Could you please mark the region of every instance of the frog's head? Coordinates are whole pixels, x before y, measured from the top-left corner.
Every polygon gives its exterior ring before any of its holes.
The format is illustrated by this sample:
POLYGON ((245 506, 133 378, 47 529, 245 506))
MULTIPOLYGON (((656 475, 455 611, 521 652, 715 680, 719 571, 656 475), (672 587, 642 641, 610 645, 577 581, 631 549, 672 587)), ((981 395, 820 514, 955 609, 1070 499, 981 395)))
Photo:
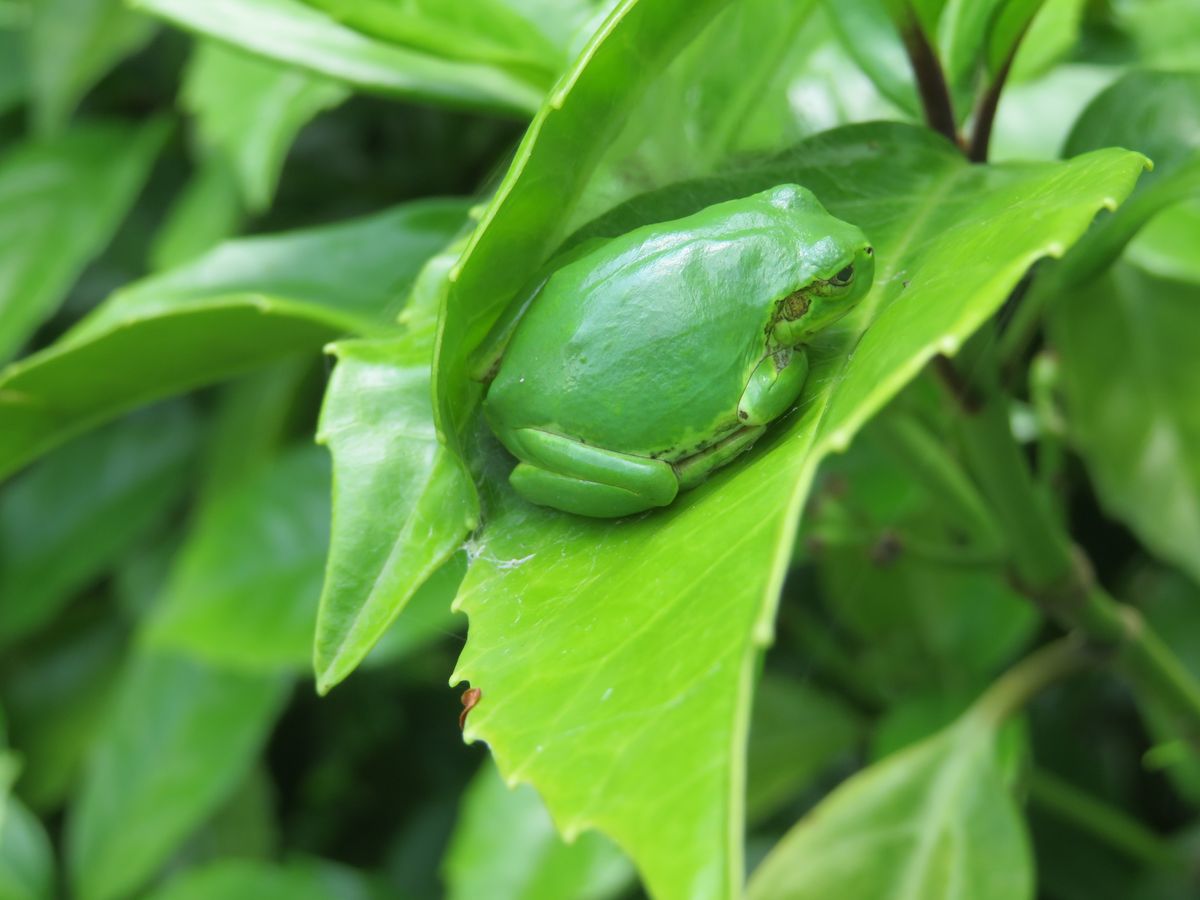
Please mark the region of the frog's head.
POLYGON ((779 301, 772 336, 780 346, 792 347, 801 344, 848 313, 870 290, 874 273, 874 251, 865 234, 858 227, 831 216, 807 189, 793 185, 784 185, 769 191, 768 202, 785 213, 796 236, 796 246, 801 257, 794 285, 779 301))

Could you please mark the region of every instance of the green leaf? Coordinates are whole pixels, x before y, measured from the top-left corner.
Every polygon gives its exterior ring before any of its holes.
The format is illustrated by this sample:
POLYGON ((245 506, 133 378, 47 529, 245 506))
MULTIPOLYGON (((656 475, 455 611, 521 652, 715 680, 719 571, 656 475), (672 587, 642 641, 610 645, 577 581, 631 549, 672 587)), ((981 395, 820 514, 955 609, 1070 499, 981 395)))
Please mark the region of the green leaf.
POLYGON ((861 736, 862 727, 856 715, 836 698, 804 683, 768 676, 758 684, 750 727, 747 757, 748 779, 746 793, 747 818, 753 822, 776 812, 802 789, 809 786, 837 758, 851 751, 861 736))
POLYGON ((248 210, 259 213, 270 206, 288 149, 302 127, 317 114, 338 105, 351 95, 344 85, 235 51, 211 41, 200 41, 192 59, 181 93, 182 104, 195 116, 201 143, 227 160, 235 174, 248 210))
POLYGON ((458 549, 475 522, 471 486, 453 455, 442 445, 433 426, 430 372, 432 348, 429 338, 414 333, 389 341, 338 343, 333 351, 338 360, 323 406, 318 440, 329 445, 334 461, 333 534, 315 641, 314 662, 319 691, 325 692, 349 674, 383 636, 423 582, 458 549))
POLYGON ((374 896, 363 878, 354 870, 328 862, 314 860, 294 861, 283 865, 247 860, 230 859, 215 862, 204 867, 188 871, 174 878, 165 886, 149 895, 149 900, 296 900, 367 900, 374 896))
POLYGON ((1191 0, 1140 0, 1134 3, 1122 3, 1114 7, 1113 12, 1122 31, 1132 36, 1137 46, 1137 57, 1141 64, 1165 69, 1196 70, 1200 51, 1200 8, 1191 0))
POLYGON ((129 894, 145 882, 204 818, 215 810, 244 777, 262 745, 285 696, 286 683, 279 677, 228 673, 182 657, 142 653, 132 657, 111 715, 91 754, 86 778, 69 817, 67 843, 69 875, 79 900, 107 900, 129 894))
POLYGON ((153 33, 153 21, 129 11, 121 0, 36 0, 31 6, 32 17, 28 34, 29 75, 34 124, 40 133, 53 133, 64 127, 81 98, 112 66, 147 42, 153 33))
POLYGON ((835 896, 843 900, 929 900, 933 898, 970 898, 974 900, 1019 900, 1035 896, 1031 852, 1021 818, 996 766, 993 733, 969 717, 936 736, 884 760, 846 781, 785 836, 754 873, 748 891, 749 900, 823 900, 835 896))
MULTIPOLYGON (((914 479, 911 465, 900 454, 902 424, 893 417, 865 429, 845 456, 829 459, 821 473, 828 490, 818 493, 806 528, 814 545, 822 600, 838 623, 862 646, 855 664, 890 697, 903 697, 914 691, 972 692, 982 687, 1026 644, 1039 623, 1035 611, 1006 581, 998 549, 974 545, 963 541, 968 525, 966 517, 953 518, 945 499, 914 479)), ((948 441, 948 434, 930 434, 929 440, 948 441)), ((934 464, 953 465, 952 457, 934 464)))
POLYGON ((1160 211, 1184 200, 1200 198, 1200 73, 1134 71, 1123 76, 1100 94, 1089 104, 1074 126, 1064 148, 1064 155, 1073 155, 1106 146, 1125 146, 1143 153, 1151 159, 1155 169, 1144 178, 1128 204, 1103 222, 1064 260, 1049 287, 1080 285, 1116 260, 1127 243, 1160 211))
POLYGON ((563 61, 563 55, 533 23, 505 0, 475 0, 469 5, 450 4, 437 0, 408 0, 398 3, 388 0, 305 0, 310 4, 353 28, 392 43, 404 45, 449 58, 491 63, 518 71, 531 69, 549 85, 563 61))
POLYGON ((1060 296, 1050 310, 1050 337, 1061 358, 1062 380, 1067 402, 1069 435, 1084 458, 1105 510, 1127 524, 1155 554, 1174 563, 1200 582, 1200 429, 1200 366, 1200 285, 1159 278, 1122 262, 1102 277, 1060 296))
POLYGON ((131 0, 134 7, 190 30, 266 58, 312 71, 360 90, 451 105, 526 116, 537 110, 545 88, 494 66, 470 62, 456 61, 376 40, 344 26, 300 0, 207 0, 201 4, 188 0, 131 0))
POLYGON ((139 192, 166 137, 163 123, 157 122, 135 129, 114 124, 79 127, 55 139, 34 141, 16 146, 0 159, 0 361, 9 358, 56 309, 84 267, 107 244, 139 192))
POLYGON ((201 163, 175 199, 162 226, 155 237, 151 252, 152 268, 157 271, 179 267, 237 234, 243 217, 243 206, 241 189, 230 164, 222 156, 214 156, 201 163))
POLYGON ((10 109, 24 101, 28 93, 27 52, 23 33, 6 27, 2 15, 0 15, 0 114, 6 113, 10 109))
POLYGON ((0 597, 0 647, 25 636, 53 618, 72 596, 160 524, 184 494, 197 440, 195 419, 183 406, 170 406, 120 422, 58 450, 0 492, 0 597))
POLYGON ((297 352, 313 350, 343 332, 387 333, 408 287, 427 257, 444 245, 461 223, 465 205, 460 201, 432 200, 415 202, 363 219, 276 236, 248 238, 224 244, 183 268, 147 279, 116 293, 58 343, 0 372, 0 475, 6 474, 63 440, 139 404, 248 371, 297 352))
POLYGON ((181 549, 164 595, 144 635, 147 644, 165 651, 175 651, 230 670, 271 672, 303 669, 308 663, 329 534, 329 465, 325 453, 315 446, 302 446, 277 457, 239 482, 230 483, 204 508, 181 549))
POLYGON ((4 701, 11 717, 12 730, 24 756, 21 783, 22 798, 34 809, 43 813, 60 808, 67 793, 73 787, 98 727, 104 722, 110 698, 128 642, 127 627, 109 615, 97 622, 91 622, 56 633, 54 641, 41 641, 6 655, 6 666, 0 674, 4 701))
POLYGON ((568 836, 593 826, 609 834, 632 856, 656 897, 708 897, 736 893, 740 883, 745 739, 757 659, 770 639, 778 593, 794 542, 796 522, 816 466, 824 454, 847 446, 855 432, 937 353, 951 353, 994 312, 1035 259, 1062 251, 1082 234, 1099 208, 1115 206, 1131 189, 1144 160, 1121 150, 1100 151, 1066 163, 970 166, 953 147, 922 128, 879 124, 837 129, 806 141, 789 154, 724 179, 680 185, 640 199, 597 224, 594 233, 618 233, 641 221, 671 219, 711 203, 791 180, 809 186, 833 214, 861 225, 876 247, 876 286, 859 308, 811 348, 813 366, 801 411, 775 426, 749 456, 664 510, 630 521, 602 522, 560 514, 526 504, 505 488, 506 465, 498 461, 487 470, 487 520, 457 602, 470 618, 469 637, 454 677, 482 690, 482 699, 467 721, 466 737, 486 740, 507 779, 533 782, 568 836))
POLYGON ((889 0, 823 0, 825 10, 845 49, 885 97, 910 116, 917 117, 921 115, 921 107, 910 61, 899 32, 889 12, 889 0))
MULTIPOLYGON (((1069 54, 1079 39, 1086 0, 1043 0, 1022 38, 1009 77, 1012 82, 1024 81, 1040 76, 1069 54)), ((991 46, 993 71, 997 68, 1011 48, 1011 42, 1006 46, 1000 41, 1008 37, 997 35, 991 46)))
POLYGON ((452 612, 451 606, 467 568, 467 553, 459 551, 419 586, 403 610, 404 614, 393 623, 363 661, 363 666, 380 666, 387 665, 440 638, 451 634, 461 639, 463 620, 452 612))
POLYGON ((563 843, 535 790, 527 786, 507 787, 489 760, 485 762, 467 789, 444 864, 449 900, 473 900, 484 897, 494 900, 561 900, 568 897, 596 900, 625 894, 633 878, 633 869, 617 847, 597 833, 583 834, 572 844, 563 843))
POLYGON ((55 896, 54 858, 50 840, 38 819, 17 798, 9 798, 0 823, 0 900, 52 900, 55 896))

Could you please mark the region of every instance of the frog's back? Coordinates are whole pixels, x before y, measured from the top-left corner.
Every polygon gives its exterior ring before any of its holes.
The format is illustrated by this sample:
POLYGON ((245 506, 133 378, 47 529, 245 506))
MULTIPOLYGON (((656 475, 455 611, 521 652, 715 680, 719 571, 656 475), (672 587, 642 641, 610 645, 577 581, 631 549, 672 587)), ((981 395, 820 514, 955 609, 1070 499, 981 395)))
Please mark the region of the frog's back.
POLYGON ((486 398, 492 422, 511 428, 536 427, 566 434, 594 445, 629 452, 679 457, 720 431, 736 427, 736 407, 752 370, 763 357, 775 300, 789 293, 789 285, 805 277, 793 259, 795 243, 762 216, 747 214, 713 227, 687 227, 664 232, 641 228, 613 241, 596 254, 569 265, 551 277, 518 326, 486 398))

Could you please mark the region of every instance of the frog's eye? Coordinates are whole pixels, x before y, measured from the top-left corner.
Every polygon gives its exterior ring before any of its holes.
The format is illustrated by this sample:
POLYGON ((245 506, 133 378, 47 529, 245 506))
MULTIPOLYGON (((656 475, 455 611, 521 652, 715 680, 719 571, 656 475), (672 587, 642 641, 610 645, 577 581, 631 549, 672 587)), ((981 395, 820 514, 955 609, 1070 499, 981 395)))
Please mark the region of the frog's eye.
POLYGON ((852 264, 844 268, 837 273, 830 279, 830 283, 836 286, 844 286, 848 284, 853 280, 854 274, 854 268, 852 264))

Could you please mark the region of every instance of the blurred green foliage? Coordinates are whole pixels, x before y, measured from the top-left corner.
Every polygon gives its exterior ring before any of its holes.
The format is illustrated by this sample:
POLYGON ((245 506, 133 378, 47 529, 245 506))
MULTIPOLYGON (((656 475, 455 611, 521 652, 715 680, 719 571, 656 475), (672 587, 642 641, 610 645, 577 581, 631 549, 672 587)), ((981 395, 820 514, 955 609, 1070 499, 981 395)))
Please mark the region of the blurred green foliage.
POLYGON ((1189 0, 557 0, 0 0, 0 506, 0 900, 482 898, 749 897, 1157 900, 1200 895, 1200 80, 1200 6, 1189 0), (815 343, 804 401, 747 456, 669 508, 628 522, 596 522, 527 506, 507 488, 509 460, 481 423, 466 360, 506 305, 561 246, 671 218, 784 181, 799 181, 873 238, 879 274, 863 307, 815 343), (470 711, 446 681, 482 691, 470 711))

